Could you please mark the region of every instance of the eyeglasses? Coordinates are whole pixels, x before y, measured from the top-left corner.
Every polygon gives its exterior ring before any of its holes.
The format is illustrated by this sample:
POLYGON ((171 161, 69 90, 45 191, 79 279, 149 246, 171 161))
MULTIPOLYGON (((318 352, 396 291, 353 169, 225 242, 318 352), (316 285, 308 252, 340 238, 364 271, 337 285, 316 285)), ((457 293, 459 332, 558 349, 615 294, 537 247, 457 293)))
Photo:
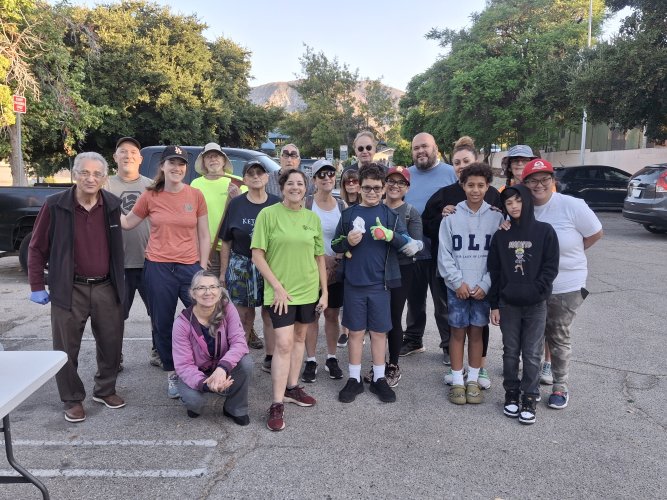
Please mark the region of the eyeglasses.
POLYGON ((79 171, 75 174, 79 177, 83 178, 87 178, 92 176, 94 179, 99 180, 105 177, 105 174, 98 172, 79 171))
POLYGON ((252 167, 246 171, 245 175, 249 177, 258 177, 267 172, 262 169, 263 168, 256 167, 252 167))
POLYGON ((359 146, 357 147, 357 151, 361 153, 362 152, 365 150, 367 151, 371 151, 373 148, 373 146, 371 145, 366 145, 365 147, 363 146, 359 146))
POLYGON ((386 181, 387 185, 393 186, 397 186, 402 187, 400 188, 406 187, 409 185, 405 180, 401 180, 389 179, 386 181))
POLYGON ((319 179, 325 179, 325 177, 330 178, 334 178, 336 174, 336 172, 331 170, 323 170, 325 171, 320 171, 315 174, 315 176, 319 179))
POLYGON ((283 151, 281 155, 282 157, 287 158, 292 158, 294 159, 299 158, 299 153, 295 151, 290 152, 288 151, 283 151))
POLYGON ((365 193, 369 193, 372 191, 377 194, 381 193, 383 186, 372 186, 364 185, 366 186, 361 186, 361 190, 365 193))
POLYGON ((193 290, 194 291, 198 293, 202 293, 209 292, 213 293, 217 292, 220 288, 223 288, 219 285, 211 285, 209 286, 202 286, 194 287, 193 290))
POLYGON ((531 158, 521 157, 513 157, 508 161, 510 161, 510 165, 514 165, 525 164, 529 162, 531 158))
POLYGON ((358 179, 354 178, 349 178, 351 179, 347 179, 343 182, 346 184, 350 184, 352 185, 357 184, 359 183, 358 179))
POLYGON ((549 177, 535 178, 530 178, 524 181, 525 186, 534 187, 540 184, 543 186, 547 186, 552 182, 553 178, 552 176, 547 176, 549 177))

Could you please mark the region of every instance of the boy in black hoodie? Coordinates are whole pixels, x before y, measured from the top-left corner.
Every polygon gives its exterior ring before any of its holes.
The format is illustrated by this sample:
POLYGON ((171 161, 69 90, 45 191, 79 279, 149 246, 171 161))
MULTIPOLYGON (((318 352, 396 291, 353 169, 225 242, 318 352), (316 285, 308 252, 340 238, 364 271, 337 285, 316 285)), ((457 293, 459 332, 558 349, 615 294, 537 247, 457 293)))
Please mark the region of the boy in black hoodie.
POLYGON ((541 355, 543 350, 546 315, 546 300, 551 294, 552 284, 558 273, 559 249, 557 236, 552 226, 535 220, 530 191, 523 184, 506 188, 501 194, 505 212, 510 216, 511 226, 507 231, 499 230, 493 235, 486 265, 492 279, 488 296, 491 307, 491 323, 501 327, 504 348, 503 357, 503 385, 506 391, 504 413, 507 417, 517 418, 524 424, 535 423, 536 402, 539 398, 539 382, 541 355), (523 361, 523 377, 519 380, 519 355, 523 361), (523 395, 519 407, 519 396, 522 391, 523 395))

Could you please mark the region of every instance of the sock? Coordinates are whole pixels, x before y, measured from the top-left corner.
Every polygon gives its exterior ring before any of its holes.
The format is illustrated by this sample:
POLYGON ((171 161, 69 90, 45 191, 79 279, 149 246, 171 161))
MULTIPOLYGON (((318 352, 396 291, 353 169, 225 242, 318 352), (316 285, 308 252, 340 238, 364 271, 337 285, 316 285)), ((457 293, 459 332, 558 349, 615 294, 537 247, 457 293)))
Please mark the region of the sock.
POLYGON ((349 364, 349 368, 350 378, 353 378, 357 380, 357 382, 360 382, 361 365, 355 365, 349 364))
POLYGON ((463 375, 463 370, 452 370, 452 384, 455 385, 462 385, 464 384, 463 375))
POLYGON ((383 365, 373 365, 373 375, 374 373, 373 381, 376 382, 381 378, 385 377, 385 364, 381 364, 383 365))
POLYGON ((327 354, 327 359, 336 359, 336 355, 334 354, 327 354))
POLYGON ((316 362, 316 357, 314 356, 312 357, 307 357, 306 362, 316 362))
POLYGON ((469 367, 468 374, 468 382, 477 382, 480 368, 477 368, 469 367))

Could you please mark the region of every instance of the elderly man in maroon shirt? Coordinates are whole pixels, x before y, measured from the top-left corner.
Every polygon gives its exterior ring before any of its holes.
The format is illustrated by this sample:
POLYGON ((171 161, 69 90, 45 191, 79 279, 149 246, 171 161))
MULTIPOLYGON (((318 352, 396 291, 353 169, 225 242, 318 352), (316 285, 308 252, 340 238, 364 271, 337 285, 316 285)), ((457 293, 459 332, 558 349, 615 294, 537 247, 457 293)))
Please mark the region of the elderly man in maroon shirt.
POLYGON ((83 402, 86 392, 77 371, 80 346, 85 325, 89 317, 96 344, 97 370, 93 392, 93 400, 114 409, 125 406, 124 400, 115 393, 124 331, 123 307, 124 283, 124 262, 122 232, 120 224, 121 200, 114 195, 101 189, 107 177, 108 164, 102 156, 93 152, 84 152, 75 157, 73 168, 76 185, 66 191, 50 196, 38 214, 29 248, 28 263, 31 292, 30 300, 40 304, 52 302, 51 317, 53 348, 67 352, 68 361, 56 376, 60 397, 64 404, 65 419, 70 422, 82 422, 86 417, 83 402), (44 269, 49 264, 49 292, 45 291, 44 269))

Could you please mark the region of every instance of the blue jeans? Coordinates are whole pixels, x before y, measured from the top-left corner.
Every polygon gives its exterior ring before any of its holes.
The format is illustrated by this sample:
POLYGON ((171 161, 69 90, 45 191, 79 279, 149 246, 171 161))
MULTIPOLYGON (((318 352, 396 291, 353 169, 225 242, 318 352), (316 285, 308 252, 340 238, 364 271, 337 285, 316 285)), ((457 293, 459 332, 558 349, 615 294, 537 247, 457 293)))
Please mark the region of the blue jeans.
POLYGON ((547 308, 545 300, 534 305, 528 306, 514 306, 501 302, 499 306, 500 316, 500 326, 503 342, 503 386, 506 392, 522 390, 523 394, 537 397, 539 393, 540 364, 544 346, 544 334, 547 308), (519 367, 519 356, 521 356, 523 364, 523 373, 520 381, 518 377, 519 367))
POLYGON ((155 333, 156 346, 165 371, 174 371, 172 351, 172 328, 177 305, 179 298, 186 308, 192 304, 189 292, 192 278, 196 272, 201 270, 199 263, 189 264, 154 262, 146 260, 144 266, 144 283, 147 291, 152 328, 155 333))
MULTIPOLYGON (((221 394, 209 393, 214 395, 226 397, 224 408, 228 413, 234 416, 243 416, 248 414, 248 391, 253 369, 253 359, 249 354, 245 354, 241 359, 233 370, 229 374, 234 380, 233 384, 221 394)), ((188 410, 201 414, 206 400, 207 393, 188 387, 179 377, 178 384, 179 393, 181 400, 188 410)))

